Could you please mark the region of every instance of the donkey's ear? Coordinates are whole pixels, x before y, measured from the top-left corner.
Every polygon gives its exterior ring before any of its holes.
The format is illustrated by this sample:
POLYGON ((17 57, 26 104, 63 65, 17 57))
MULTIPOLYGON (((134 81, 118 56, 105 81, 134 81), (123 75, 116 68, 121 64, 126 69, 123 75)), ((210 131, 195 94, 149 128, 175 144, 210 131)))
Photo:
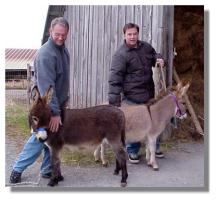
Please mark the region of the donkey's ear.
POLYGON ((182 97, 187 91, 189 89, 190 83, 188 82, 187 84, 180 89, 180 93, 182 97))
POLYGON ((47 104, 49 104, 52 98, 53 94, 53 88, 51 85, 47 91, 44 96, 47 104))
POLYGON ((37 102, 40 97, 40 94, 37 86, 34 86, 31 92, 30 99, 30 105, 31 105, 37 102))

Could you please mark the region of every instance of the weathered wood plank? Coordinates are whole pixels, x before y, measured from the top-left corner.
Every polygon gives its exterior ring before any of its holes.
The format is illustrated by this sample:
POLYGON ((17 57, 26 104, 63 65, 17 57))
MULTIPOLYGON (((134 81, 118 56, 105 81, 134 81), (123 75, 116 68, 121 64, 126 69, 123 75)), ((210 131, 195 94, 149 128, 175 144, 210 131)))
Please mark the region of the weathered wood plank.
POLYGON ((92 73, 91 74, 92 68, 92 52, 93 46, 92 48, 93 41, 92 37, 93 29, 93 6, 90 6, 89 17, 89 24, 88 41, 88 64, 87 77, 88 81, 87 96, 88 96, 87 101, 87 105, 88 107, 91 106, 91 97, 92 83, 92 79, 91 77, 92 73))
MULTIPOLYGON (((141 5, 129 6, 119 5, 109 6, 85 5, 81 6, 75 5, 67 6, 64 15, 69 20, 70 26, 70 33, 66 42, 68 48, 70 53, 71 62, 70 77, 70 107, 87 107, 99 104, 103 102, 107 101, 109 68, 110 68, 112 56, 117 49, 123 42, 123 35, 122 31, 124 24, 130 22, 137 23, 140 27, 140 39, 151 43, 158 52, 163 54, 167 60, 170 58, 170 67, 172 64, 172 45, 171 40, 172 34, 167 31, 173 31, 171 24, 173 21, 172 15, 173 11, 171 6, 150 6, 141 5), (170 38, 170 45, 167 44, 170 38)), ((167 77, 171 77, 171 75, 167 75, 167 77)))

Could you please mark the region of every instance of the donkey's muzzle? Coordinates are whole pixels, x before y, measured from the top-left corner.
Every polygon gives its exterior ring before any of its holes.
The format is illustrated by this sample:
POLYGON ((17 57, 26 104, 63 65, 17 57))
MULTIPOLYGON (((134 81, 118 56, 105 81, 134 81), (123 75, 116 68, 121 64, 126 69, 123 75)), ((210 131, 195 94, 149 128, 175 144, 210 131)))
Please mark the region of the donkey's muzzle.
POLYGON ((187 118, 187 113, 181 115, 180 114, 179 119, 183 119, 187 118))
POLYGON ((43 140, 45 139, 39 138, 38 137, 39 142, 43 143, 48 139, 43 140))
POLYGON ((36 137, 39 141, 43 143, 44 142, 47 140, 48 134, 47 136, 47 131, 43 128, 38 128, 36 131, 36 137))

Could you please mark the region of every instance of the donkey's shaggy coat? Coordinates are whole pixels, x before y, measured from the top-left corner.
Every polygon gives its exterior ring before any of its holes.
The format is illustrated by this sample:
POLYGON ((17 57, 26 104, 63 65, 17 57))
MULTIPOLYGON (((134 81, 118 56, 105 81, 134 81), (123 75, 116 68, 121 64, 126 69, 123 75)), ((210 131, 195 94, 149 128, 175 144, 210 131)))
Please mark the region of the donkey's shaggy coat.
POLYGON ((125 118, 123 112, 119 109, 113 106, 105 105, 98 106, 82 109, 65 109, 63 117, 62 115, 63 125, 59 129, 57 133, 51 133, 49 130, 49 124, 52 113, 50 108, 49 103, 51 99, 53 91, 52 87, 50 87, 46 94, 42 98, 36 86, 32 92, 32 104, 29 117, 30 119, 31 125, 34 130, 38 135, 38 139, 44 142, 49 146, 51 154, 52 170, 52 176, 48 185, 53 186, 63 179, 60 168, 60 160, 59 155, 60 151, 65 144, 70 145, 80 145, 84 144, 89 146, 98 145, 102 142, 103 139, 107 139, 108 142, 111 146, 115 154, 116 160, 116 166, 114 174, 118 174, 121 169, 122 173, 121 185, 126 187, 127 173, 125 147, 125 118), (40 135, 40 130, 45 129, 47 131, 43 131, 43 136, 40 135))

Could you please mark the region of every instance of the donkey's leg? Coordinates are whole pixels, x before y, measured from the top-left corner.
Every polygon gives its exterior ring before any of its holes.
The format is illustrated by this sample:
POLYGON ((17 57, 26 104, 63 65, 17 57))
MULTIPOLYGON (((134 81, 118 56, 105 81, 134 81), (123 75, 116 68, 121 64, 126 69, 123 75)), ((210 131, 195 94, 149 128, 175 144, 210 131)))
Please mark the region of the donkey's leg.
POLYGON ((102 165, 105 167, 109 166, 108 165, 108 160, 106 160, 105 156, 106 144, 108 143, 106 139, 103 139, 102 143, 101 144, 101 152, 100 156, 101 154, 102 165))
POLYGON ((107 142, 104 138, 103 140, 99 146, 98 146, 94 152, 95 163, 96 162, 98 162, 101 158, 102 164, 105 168, 106 167, 108 166, 108 162, 105 157, 105 151, 107 142))
POLYGON ((58 184, 58 182, 63 180, 64 179, 62 175, 61 176, 60 163, 60 159, 59 157, 60 149, 57 149, 51 148, 51 161, 52 171, 52 175, 48 184, 50 186, 54 186, 58 184))
POLYGON ((150 153, 149 146, 149 142, 148 137, 145 142, 146 144, 146 162, 149 163, 150 159, 150 153))
POLYGON ((114 171, 114 175, 118 175, 120 170, 121 170, 121 168, 118 160, 116 158, 116 166, 114 171))
POLYGON ((101 149, 101 145, 102 144, 98 145, 94 152, 94 156, 95 162, 99 162, 100 160, 100 153, 101 149))
POLYGON ((152 138, 154 137, 150 137, 148 138, 149 142, 148 140, 150 153, 151 154, 150 157, 150 162, 149 160, 148 165, 153 167, 154 170, 158 170, 159 168, 155 158, 156 144, 156 137, 152 138))
POLYGON ((118 174, 120 169, 121 171, 122 169, 122 173, 121 186, 124 187, 128 184, 127 183, 126 181, 128 176, 126 162, 126 153, 122 144, 113 143, 109 142, 110 143, 113 150, 115 154, 116 160, 116 167, 114 173, 114 174, 118 174))
POLYGON ((122 173, 121 186, 124 187, 127 185, 127 181, 126 181, 128 176, 126 162, 126 153, 123 147, 121 145, 119 148, 119 153, 117 157, 117 159, 120 164, 120 167, 122 171, 122 173), (120 157, 119 159, 118 157, 119 155, 120 157))

